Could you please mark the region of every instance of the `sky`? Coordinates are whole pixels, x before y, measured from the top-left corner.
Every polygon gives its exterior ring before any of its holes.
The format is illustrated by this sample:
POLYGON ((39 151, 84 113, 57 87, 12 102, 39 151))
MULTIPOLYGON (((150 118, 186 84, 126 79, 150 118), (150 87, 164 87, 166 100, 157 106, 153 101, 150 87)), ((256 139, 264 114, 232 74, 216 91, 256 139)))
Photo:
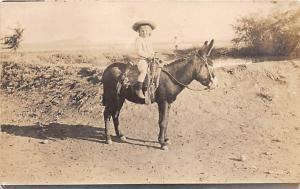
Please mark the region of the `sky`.
POLYGON ((17 26, 25 27, 24 38, 24 43, 44 43, 62 40, 72 40, 85 41, 88 43, 132 43, 138 34, 131 29, 134 22, 145 19, 153 21, 157 25, 157 29, 153 31, 153 42, 170 42, 176 36, 183 41, 203 41, 213 38, 217 40, 229 41, 234 37, 234 32, 231 26, 238 17, 249 14, 266 14, 275 9, 281 8, 290 4, 286 2, 274 3, 258 1, 197 1, 193 0, 172 1, 168 0, 152 1, 109 1, 68 2, 24 3, 0 3, 0 34, 3 35, 11 32, 10 28, 17 26))

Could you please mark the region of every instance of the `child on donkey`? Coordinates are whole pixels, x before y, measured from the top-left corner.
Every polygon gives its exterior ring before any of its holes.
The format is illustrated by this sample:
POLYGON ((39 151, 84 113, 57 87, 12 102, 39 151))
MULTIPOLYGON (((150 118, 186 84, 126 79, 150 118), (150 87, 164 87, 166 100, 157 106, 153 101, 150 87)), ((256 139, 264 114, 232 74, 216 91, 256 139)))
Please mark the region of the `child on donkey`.
POLYGON ((132 27, 134 31, 138 32, 139 36, 136 38, 135 43, 135 51, 138 57, 137 68, 138 66, 138 71, 140 72, 137 81, 137 88, 136 93, 138 97, 144 99, 145 97, 142 91, 143 83, 145 78, 147 74, 148 63, 154 58, 154 54, 155 54, 153 49, 151 35, 152 31, 156 28, 155 24, 150 21, 140 21, 135 23, 132 27))

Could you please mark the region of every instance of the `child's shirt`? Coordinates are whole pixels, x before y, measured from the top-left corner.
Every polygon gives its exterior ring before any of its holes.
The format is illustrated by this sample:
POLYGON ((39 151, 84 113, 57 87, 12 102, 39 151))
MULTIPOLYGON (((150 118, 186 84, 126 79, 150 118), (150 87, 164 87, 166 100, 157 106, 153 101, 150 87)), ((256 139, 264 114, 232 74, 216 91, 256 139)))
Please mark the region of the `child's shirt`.
POLYGON ((149 37, 143 38, 139 36, 138 36, 135 42, 135 46, 136 52, 140 58, 152 58, 154 56, 154 52, 151 38, 149 37))

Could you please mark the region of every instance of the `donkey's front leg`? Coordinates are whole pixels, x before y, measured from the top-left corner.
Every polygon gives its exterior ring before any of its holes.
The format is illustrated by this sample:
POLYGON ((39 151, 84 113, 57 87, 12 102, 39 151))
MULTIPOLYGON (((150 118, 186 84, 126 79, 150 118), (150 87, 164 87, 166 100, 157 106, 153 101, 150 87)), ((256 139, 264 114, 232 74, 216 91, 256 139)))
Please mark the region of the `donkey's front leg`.
POLYGON ((166 138, 166 133, 168 122, 169 114, 170 104, 166 102, 160 102, 162 103, 158 103, 159 111, 159 126, 160 130, 158 138, 159 143, 161 144, 161 148, 164 150, 168 150, 168 146, 167 148, 168 143, 166 138))

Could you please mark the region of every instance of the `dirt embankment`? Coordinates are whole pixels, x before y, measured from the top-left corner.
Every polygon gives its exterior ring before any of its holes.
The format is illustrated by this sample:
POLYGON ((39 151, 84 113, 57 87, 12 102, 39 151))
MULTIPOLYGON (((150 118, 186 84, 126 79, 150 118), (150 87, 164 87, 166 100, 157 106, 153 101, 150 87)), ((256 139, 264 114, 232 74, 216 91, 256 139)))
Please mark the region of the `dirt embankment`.
MULTIPOLYGON (((126 103, 121 113, 121 127, 129 139, 129 143, 117 143, 110 146, 104 144, 104 137, 101 100, 102 89, 99 82, 103 71, 94 63, 76 65, 62 63, 45 65, 25 62, 17 63, 8 60, 1 62, 2 73, 1 84, 1 120, 2 130, 0 147, 1 153, 0 181, 11 183, 82 183, 124 183, 199 182, 295 182, 300 180, 300 163, 299 159, 300 131, 300 61, 267 62, 262 64, 244 65, 219 68, 215 71, 219 81, 219 88, 209 91, 193 92, 186 89, 178 97, 171 110, 168 133, 172 142, 169 152, 162 152, 156 142, 158 133, 156 105, 144 106, 126 103), (83 174, 73 174, 79 171, 83 174)), ((192 87, 200 87, 200 83, 192 82, 192 87)))
POLYGON ((23 112, 25 117, 29 117, 33 120, 45 122, 49 123, 58 121, 60 117, 66 114, 74 114, 73 111, 80 112, 92 112, 96 110, 99 115, 99 108, 94 109, 95 107, 99 107, 100 89, 101 70, 84 67, 52 66, 29 65, 10 63, 7 62, 3 64, 3 72, 1 88, 7 95, 12 96, 21 100, 25 100, 27 106, 23 108, 27 111, 23 112))

